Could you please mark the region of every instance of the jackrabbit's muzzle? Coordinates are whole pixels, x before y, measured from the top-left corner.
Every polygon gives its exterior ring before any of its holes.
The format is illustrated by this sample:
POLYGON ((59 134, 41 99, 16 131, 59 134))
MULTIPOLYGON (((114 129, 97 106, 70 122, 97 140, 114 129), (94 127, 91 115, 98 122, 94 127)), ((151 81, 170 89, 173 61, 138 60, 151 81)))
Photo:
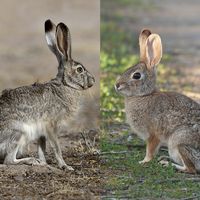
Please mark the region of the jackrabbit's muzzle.
POLYGON ((93 86, 95 82, 95 78, 93 76, 89 75, 87 76, 87 80, 84 86, 84 89, 87 89, 93 86))

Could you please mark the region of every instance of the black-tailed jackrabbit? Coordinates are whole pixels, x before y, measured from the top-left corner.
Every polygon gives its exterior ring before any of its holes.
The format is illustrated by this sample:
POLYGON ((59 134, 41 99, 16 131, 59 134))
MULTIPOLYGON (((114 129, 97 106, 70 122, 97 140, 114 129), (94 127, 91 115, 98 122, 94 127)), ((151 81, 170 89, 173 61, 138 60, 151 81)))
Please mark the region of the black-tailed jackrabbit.
POLYGON ((59 167, 64 169, 73 170, 73 168, 67 165, 63 159, 59 143, 57 134, 60 123, 63 120, 67 120, 72 117, 78 108, 78 104, 82 90, 86 89, 92 86, 94 82, 93 76, 86 70, 82 64, 73 60, 71 56, 71 42, 69 30, 65 24, 59 23, 56 27, 49 19, 45 23, 45 29, 46 39, 49 47, 56 56, 59 63, 57 77, 44 84, 36 83, 31 85, 3 91, 0 100, 0 155, 4 160, 4 164, 23 164, 38 165, 46 163, 44 154, 46 139, 48 139, 54 151, 59 167), (39 160, 33 157, 21 158, 19 160, 18 156, 24 146, 34 140, 38 141, 38 148, 39 160))
POLYGON ((162 43, 159 35, 153 34, 148 30, 143 30, 139 36, 140 54, 140 62, 134 66, 125 71, 117 81, 115 86, 117 91, 118 92, 125 96, 125 106, 127 121, 135 133, 144 140, 147 141, 146 154, 145 158, 139 163, 145 163, 150 161, 156 153, 161 145, 167 146, 170 157, 174 161, 173 165, 179 170, 191 173, 194 173, 200 171, 200 105, 188 97, 178 93, 172 92, 160 92, 156 87, 156 66, 159 63, 162 56, 162 43))

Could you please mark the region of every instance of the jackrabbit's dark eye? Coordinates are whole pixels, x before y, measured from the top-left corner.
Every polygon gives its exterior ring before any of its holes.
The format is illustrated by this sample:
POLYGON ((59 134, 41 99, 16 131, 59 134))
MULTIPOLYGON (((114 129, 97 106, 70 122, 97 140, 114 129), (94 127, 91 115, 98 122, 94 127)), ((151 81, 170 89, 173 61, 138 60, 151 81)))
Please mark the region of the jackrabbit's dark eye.
POLYGON ((78 73, 82 73, 83 72, 83 68, 81 67, 77 67, 77 69, 76 69, 78 73))
POLYGON ((141 74, 138 72, 137 72, 133 74, 132 78, 138 80, 141 78, 141 74))

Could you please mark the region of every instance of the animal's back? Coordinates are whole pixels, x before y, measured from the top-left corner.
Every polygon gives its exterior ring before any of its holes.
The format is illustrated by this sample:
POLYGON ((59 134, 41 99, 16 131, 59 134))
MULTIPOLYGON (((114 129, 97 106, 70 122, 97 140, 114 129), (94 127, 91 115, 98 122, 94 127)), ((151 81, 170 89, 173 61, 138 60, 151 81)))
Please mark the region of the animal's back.
POLYGON ((165 135, 171 134, 177 129, 182 126, 190 127, 195 126, 200 126, 200 105, 196 102, 184 95, 178 93, 172 92, 156 92, 149 95, 142 97, 136 97, 126 98, 125 105, 127 116, 127 121, 135 131, 141 133, 141 138, 148 138, 150 130, 152 133, 161 132, 165 135))

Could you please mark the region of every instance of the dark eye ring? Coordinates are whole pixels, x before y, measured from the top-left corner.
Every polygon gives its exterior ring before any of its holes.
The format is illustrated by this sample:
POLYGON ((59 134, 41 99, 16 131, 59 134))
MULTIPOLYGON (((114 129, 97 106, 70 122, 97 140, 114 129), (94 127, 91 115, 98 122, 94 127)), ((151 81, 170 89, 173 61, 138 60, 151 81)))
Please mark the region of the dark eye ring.
POLYGON ((133 74, 132 78, 138 80, 141 78, 141 74, 138 72, 137 72, 133 74))
POLYGON ((77 67, 77 69, 76 69, 78 73, 82 73, 83 72, 83 68, 81 67, 77 67))

